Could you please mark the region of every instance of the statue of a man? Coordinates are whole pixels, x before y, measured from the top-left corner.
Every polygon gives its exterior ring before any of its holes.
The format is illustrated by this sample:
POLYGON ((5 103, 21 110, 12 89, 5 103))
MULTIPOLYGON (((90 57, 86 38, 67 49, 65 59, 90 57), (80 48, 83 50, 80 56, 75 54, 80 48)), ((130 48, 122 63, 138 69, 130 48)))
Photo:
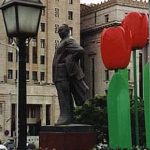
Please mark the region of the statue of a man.
POLYGON ((59 103, 60 107, 60 115, 56 125, 61 125, 68 124, 72 123, 73 115, 74 104, 73 100, 74 100, 76 105, 79 106, 83 105, 83 104, 86 99, 87 91, 88 91, 88 87, 83 80, 84 76, 84 74, 79 64, 80 60, 84 53, 84 49, 78 44, 76 42, 70 35, 70 29, 67 24, 63 24, 63 25, 59 27, 58 33, 61 39, 60 43, 55 52, 55 54, 53 60, 53 81, 55 85, 57 90, 59 103))

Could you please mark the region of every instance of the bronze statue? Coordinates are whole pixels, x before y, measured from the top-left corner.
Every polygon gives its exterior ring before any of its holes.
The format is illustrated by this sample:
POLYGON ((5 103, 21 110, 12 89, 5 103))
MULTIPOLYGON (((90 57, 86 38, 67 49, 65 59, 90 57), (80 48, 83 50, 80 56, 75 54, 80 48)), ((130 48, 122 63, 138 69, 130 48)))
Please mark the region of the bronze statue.
POLYGON ((53 81, 55 85, 57 90, 59 103, 60 107, 60 115, 56 125, 61 125, 68 124, 72 123, 73 117, 74 102, 72 101, 74 100, 76 105, 79 106, 83 105, 83 104, 86 99, 87 91, 88 91, 88 87, 85 83, 83 79, 84 78, 84 74, 79 64, 80 60, 84 53, 84 49, 78 44, 76 42, 70 35, 70 30, 67 24, 63 24, 63 25, 59 27, 58 33, 61 39, 60 43, 55 52, 55 54, 53 60, 53 81))

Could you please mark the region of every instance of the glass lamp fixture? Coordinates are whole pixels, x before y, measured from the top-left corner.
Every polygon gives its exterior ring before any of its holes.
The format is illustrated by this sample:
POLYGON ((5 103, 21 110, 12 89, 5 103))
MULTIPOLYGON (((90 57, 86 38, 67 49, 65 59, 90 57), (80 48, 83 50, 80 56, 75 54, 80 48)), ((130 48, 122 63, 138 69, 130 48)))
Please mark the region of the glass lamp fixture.
POLYGON ((3 4, 1 6, 2 11, 5 25, 8 38, 9 37, 33 37, 37 35, 40 19, 41 14, 44 7, 40 0, 4 0, 3 4))

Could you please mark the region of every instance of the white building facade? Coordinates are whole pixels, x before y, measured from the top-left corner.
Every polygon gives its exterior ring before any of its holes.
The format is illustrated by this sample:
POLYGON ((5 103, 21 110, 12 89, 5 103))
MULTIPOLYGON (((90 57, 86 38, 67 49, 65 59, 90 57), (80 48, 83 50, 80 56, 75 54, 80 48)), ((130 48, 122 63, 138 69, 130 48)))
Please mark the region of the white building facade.
MULTIPOLYGON (((52 81, 52 62, 54 53, 57 46, 60 40, 57 32, 60 25, 64 23, 68 24, 71 30, 72 35, 79 43, 80 39, 80 0, 42 0, 45 7, 43 10, 39 28, 38 36, 27 41, 27 45, 26 54, 27 52, 26 61, 26 69, 27 91, 27 116, 28 132, 27 130, 29 136, 34 136, 38 135, 40 126, 47 125, 54 125, 59 115, 59 107, 56 89, 52 81)), ((0 13, 0 138, 3 142, 4 140, 10 137, 15 137, 17 122, 17 90, 18 58, 18 54, 16 46, 12 47, 13 40, 7 37, 1 11, 0 13)), ((1 0, 0 3, 4 2, 1 0)))

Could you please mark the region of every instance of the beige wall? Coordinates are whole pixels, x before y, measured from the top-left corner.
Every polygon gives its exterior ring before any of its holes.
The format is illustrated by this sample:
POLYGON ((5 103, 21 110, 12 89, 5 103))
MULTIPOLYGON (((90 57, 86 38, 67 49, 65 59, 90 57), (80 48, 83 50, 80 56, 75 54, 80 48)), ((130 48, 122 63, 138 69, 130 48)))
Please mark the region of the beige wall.
MULTIPOLYGON (((91 6, 91 8, 84 9, 83 12, 81 9, 81 40, 82 44, 84 47, 86 52, 85 59, 85 66, 84 68, 86 76, 86 80, 90 88, 90 94, 92 97, 92 92, 93 80, 92 73, 93 69, 92 64, 92 59, 94 59, 94 90, 95 94, 105 95, 105 90, 107 89, 109 81, 106 81, 105 75, 105 71, 106 69, 103 64, 100 51, 100 41, 101 33, 103 29, 113 25, 114 22, 120 23, 127 13, 132 12, 130 11, 135 11, 147 13, 148 12, 147 7, 148 6, 146 2, 134 1, 130 0, 128 1, 122 0, 116 1, 118 0, 109 0, 111 1, 104 2, 100 4, 91 6), (109 21, 105 23, 105 15, 109 15, 109 21), (87 66, 88 63, 88 68, 87 66)), ((130 63, 128 67, 129 70, 130 68, 130 78, 132 84, 133 80, 132 57, 131 55, 130 63)), ((139 55, 140 51, 137 51, 137 67, 139 67, 138 65, 139 59, 139 55)), ((110 74, 110 80, 114 71, 110 71, 109 76, 110 74)), ((137 73, 139 69, 140 68, 137 68, 137 73)), ((138 75, 138 79, 139 81, 139 77, 138 75)), ((133 86, 133 83, 132 85, 129 86, 133 86)))
MULTIPOLYGON (((41 109, 44 109, 47 104, 51 105, 51 113, 50 111, 51 117, 51 124, 53 125, 57 120, 59 113, 59 106, 55 87, 52 85, 43 86, 41 85, 38 86, 34 85, 29 85, 31 86, 27 86, 27 105, 35 104, 36 105, 40 105, 42 106, 41 109)), ((17 89, 16 85, 4 84, 0 84, 0 105, 1 103, 3 107, 2 110, 2 114, 0 114, 0 125, 2 128, 2 130, 0 132, 0 139, 4 140, 6 138, 4 135, 4 131, 7 130, 11 131, 11 105, 17 103, 17 89)), ((42 111, 41 116, 41 124, 44 125, 45 125, 46 119, 45 111, 42 111)))

